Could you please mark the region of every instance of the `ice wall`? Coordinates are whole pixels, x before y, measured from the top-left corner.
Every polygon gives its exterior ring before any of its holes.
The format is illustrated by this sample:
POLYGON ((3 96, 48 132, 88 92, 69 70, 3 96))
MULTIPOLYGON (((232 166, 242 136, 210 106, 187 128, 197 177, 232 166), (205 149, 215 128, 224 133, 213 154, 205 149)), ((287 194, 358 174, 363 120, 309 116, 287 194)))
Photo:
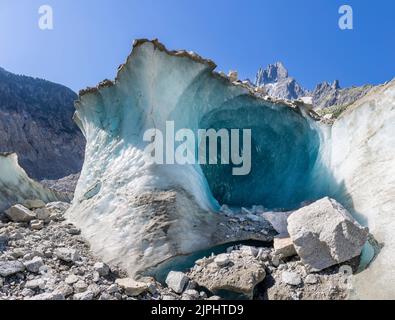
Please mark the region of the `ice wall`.
POLYGON ((303 109, 283 101, 274 101, 258 98, 246 87, 214 72, 215 64, 194 54, 182 51, 170 52, 156 41, 139 40, 135 43, 131 54, 119 70, 115 82, 104 81, 98 87, 81 91, 75 118, 87 138, 85 161, 76 191, 74 203, 68 214, 70 219, 79 226, 90 241, 93 249, 108 261, 122 264, 132 275, 174 256, 189 253, 227 242, 250 239, 267 240, 264 234, 257 235, 250 232, 236 232, 228 228, 223 216, 216 213, 221 202, 237 204, 265 204, 269 207, 295 207, 305 200, 313 200, 323 192, 318 184, 313 188, 320 156, 319 150, 323 136, 315 121, 311 119, 303 109), (251 128, 253 132, 253 167, 249 175, 236 178, 229 174, 230 166, 170 165, 150 164, 143 151, 148 144, 142 140, 146 129, 156 128, 164 132, 168 120, 174 121, 175 129, 187 128, 195 131, 200 128, 251 128))
POLYGON ((58 201, 65 201, 69 200, 66 196, 47 189, 37 182, 29 178, 25 171, 19 166, 17 155, 12 153, 0 153, 0 211, 6 210, 12 205, 18 203, 23 203, 24 200, 31 199, 40 199, 45 202, 58 201))
POLYGON ((383 248, 368 269, 358 275, 354 284, 355 297, 365 299, 395 299, 395 293, 395 153, 395 80, 385 85, 377 87, 365 97, 355 103, 335 123, 332 128, 331 151, 331 171, 334 179, 341 188, 335 191, 337 198, 352 211, 359 221, 369 227, 370 231, 383 248))
POLYGON ((72 206, 67 214, 89 240, 93 250, 107 261, 123 265, 133 276, 174 256, 186 254, 227 242, 250 239, 269 240, 265 235, 228 229, 228 220, 217 213, 220 203, 239 205, 262 204, 269 208, 295 208, 305 201, 312 201, 324 196, 334 197, 349 209, 361 222, 369 227, 376 240, 384 244, 383 249, 367 270, 358 275, 354 284, 355 297, 395 298, 394 241, 394 177, 395 163, 394 120, 395 82, 377 88, 355 104, 331 126, 312 120, 307 108, 286 101, 257 97, 251 88, 239 82, 232 82, 214 71, 215 63, 184 51, 169 51, 157 41, 140 40, 135 43, 131 54, 119 70, 115 82, 105 80, 97 87, 83 90, 76 105, 75 120, 82 130, 87 140, 85 161, 72 206), (226 165, 209 166, 191 165, 157 165, 147 160, 143 135, 146 130, 155 128, 165 132, 166 121, 174 121, 175 129, 186 128, 194 130, 201 128, 252 129, 252 169, 250 175, 235 177, 230 174, 231 168, 226 165))

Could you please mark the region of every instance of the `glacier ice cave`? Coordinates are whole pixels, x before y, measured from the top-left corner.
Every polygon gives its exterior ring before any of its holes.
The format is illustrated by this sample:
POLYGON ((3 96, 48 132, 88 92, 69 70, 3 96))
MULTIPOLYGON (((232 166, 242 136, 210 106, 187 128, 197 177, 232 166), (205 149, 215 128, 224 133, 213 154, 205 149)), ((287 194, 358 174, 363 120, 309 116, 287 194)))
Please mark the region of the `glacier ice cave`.
POLYGON ((301 202, 318 197, 315 191, 311 188, 314 176, 313 172, 317 165, 320 142, 319 133, 310 122, 299 114, 288 108, 273 109, 268 105, 248 96, 240 96, 225 103, 218 109, 205 115, 200 122, 199 128, 213 128, 217 130, 224 128, 252 129, 252 162, 250 175, 232 175, 232 165, 223 165, 218 161, 218 165, 204 165, 202 169, 214 198, 222 204, 227 204, 233 206, 251 206, 259 204, 269 209, 293 209, 299 206, 301 202))
POLYGON ((395 271, 384 273, 385 268, 393 269, 395 242, 391 234, 395 227, 394 176, 395 133, 394 128, 395 83, 391 82, 364 98, 331 126, 317 121, 311 117, 308 108, 287 101, 258 97, 244 83, 234 82, 214 71, 216 64, 191 52, 169 51, 157 41, 139 40, 134 43, 133 49, 125 64, 120 67, 115 81, 105 80, 96 87, 81 91, 76 106, 75 120, 87 139, 85 161, 68 218, 80 228, 95 252, 108 262, 121 264, 132 275, 136 275, 173 257, 191 253, 225 243, 244 240, 270 240, 270 236, 241 230, 233 233, 226 228, 226 217, 217 213, 220 205, 245 206, 262 205, 270 209, 296 209, 305 201, 310 201, 326 196, 334 197, 349 209, 363 224, 367 225, 378 242, 386 244, 369 268, 355 278, 356 297, 369 297, 374 287, 385 284, 388 290, 378 290, 385 296, 395 296, 395 271), (231 165, 160 165, 147 161, 143 134, 148 129, 154 128, 164 131, 166 121, 174 121, 176 128, 252 129, 252 170, 247 176, 233 176, 231 165))

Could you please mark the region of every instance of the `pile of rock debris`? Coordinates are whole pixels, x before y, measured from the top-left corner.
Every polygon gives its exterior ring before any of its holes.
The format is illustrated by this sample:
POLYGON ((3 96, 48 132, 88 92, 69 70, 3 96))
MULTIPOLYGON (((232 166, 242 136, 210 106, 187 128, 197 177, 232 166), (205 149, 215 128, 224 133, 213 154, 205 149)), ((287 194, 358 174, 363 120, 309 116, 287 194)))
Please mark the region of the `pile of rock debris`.
MULTIPOLYGON (((272 247, 255 247, 243 245, 230 246, 225 253, 204 257, 196 261, 193 267, 183 272, 171 270, 163 286, 150 276, 132 280, 120 267, 107 265, 91 254, 88 244, 81 235, 79 230, 65 220, 64 213, 70 204, 59 202, 45 204, 38 200, 32 200, 10 207, 0 219, 0 300, 155 300, 248 299, 268 300, 285 299, 348 299, 351 287, 351 278, 359 263, 359 256, 368 236, 368 230, 360 226, 342 206, 332 199, 325 198, 292 213, 278 213, 273 227, 279 232, 272 247)), ((247 219, 252 219, 252 213, 246 212, 247 219)))

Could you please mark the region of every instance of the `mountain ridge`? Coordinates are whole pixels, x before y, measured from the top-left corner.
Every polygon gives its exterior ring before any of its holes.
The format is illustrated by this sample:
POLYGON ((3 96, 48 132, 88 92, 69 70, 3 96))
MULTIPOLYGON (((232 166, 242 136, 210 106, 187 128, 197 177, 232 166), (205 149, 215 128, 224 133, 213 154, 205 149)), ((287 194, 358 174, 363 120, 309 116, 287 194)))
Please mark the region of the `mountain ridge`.
POLYGON ((12 73, 0 67, 0 133, 3 138, 0 142, 0 152, 14 152, 18 154, 21 165, 33 179, 58 179, 81 170, 83 159, 85 142, 82 134, 72 119, 74 112, 74 102, 77 98, 76 93, 65 86, 42 79, 12 73))
POLYGON ((304 97, 312 97, 313 105, 315 109, 324 109, 332 106, 349 105, 370 92, 375 86, 369 84, 361 86, 356 86, 345 88, 341 88, 339 80, 335 80, 331 83, 325 81, 317 84, 313 90, 306 89, 300 85, 296 79, 290 76, 288 70, 282 62, 276 62, 273 64, 269 64, 265 69, 261 67, 259 68, 255 78, 255 86, 262 88, 269 95, 277 98, 290 99, 298 99, 304 97))

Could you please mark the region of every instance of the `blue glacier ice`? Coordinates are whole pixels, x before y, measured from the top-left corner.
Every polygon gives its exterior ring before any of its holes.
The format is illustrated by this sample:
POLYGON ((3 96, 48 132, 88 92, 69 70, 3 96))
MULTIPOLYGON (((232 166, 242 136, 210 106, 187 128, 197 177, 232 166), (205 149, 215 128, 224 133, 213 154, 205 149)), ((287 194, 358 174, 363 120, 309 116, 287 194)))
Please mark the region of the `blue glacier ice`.
MULTIPOLYGON (((304 105, 257 96, 251 87, 240 82, 234 82, 214 71, 216 65, 192 52, 180 51, 169 51, 157 41, 140 40, 135 42, 133 49, 125 64, 119 68, 115 81, 105 80, 96 87, 81 91, 76 107, 75 120, 87 139, 85 159, 72 207, 67 214, 69 219, 79 226, 95 252, 108 262, 121 264, 133 276, 176 256, 189 254, 228 242, 244 240, 269 240, 261 235, 229 230, 224 217, 217 213, 221 204, 239 206, 262 205, 270 209, 297 209, 303 202, 316 200, 324 196, 332 196, 342 203, 364 224, 368 225, 378 240, 388 243, 390 252, 395 246, 390 232, 393 228, 394 165, 394 82, 366 97, 361 108, 359 104, 332 126, 316 121, 304 105), (175 130, 186 128, 196 131, 204 128, 252 129, 252 170, 248 176, 231 175, 232 165, 169 165, 152 163, 145 152, 144 131, 154 128, 165 133, 166 121, 175 121, 175 130), (381 226, 384 220, 388 226, 381 226)), ((356 286, 360 297, 367 293, 363 287, 371 276, 365 270, 356 286)), ((373 271, 377 261, 386 267, 392 263, 385 258, 380 262, 381 253, 369 269, 373 271)))

